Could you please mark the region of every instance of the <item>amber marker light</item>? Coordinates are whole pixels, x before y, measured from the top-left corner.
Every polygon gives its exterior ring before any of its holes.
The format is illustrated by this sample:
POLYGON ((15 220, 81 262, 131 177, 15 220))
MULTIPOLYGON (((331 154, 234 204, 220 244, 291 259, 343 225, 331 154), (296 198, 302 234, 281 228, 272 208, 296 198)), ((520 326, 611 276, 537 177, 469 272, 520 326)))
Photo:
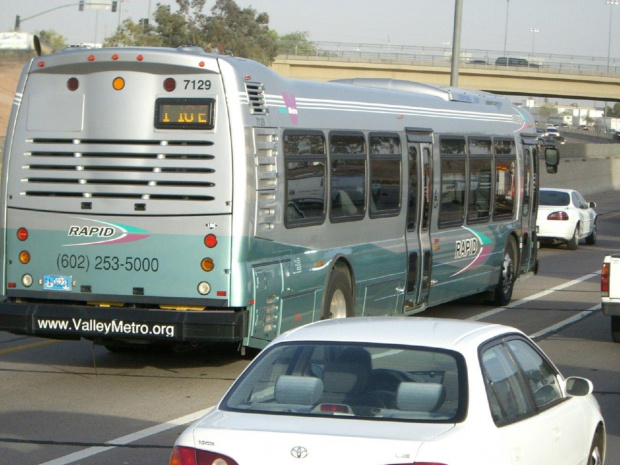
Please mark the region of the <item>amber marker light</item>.
POLYGON ((88 60, 92 62, 93 61, 95 60, 95 56, 93 55, 89 55, 88 60))
POLYGON ((214 268, 214 262, 212 258, 204 258, 201 262, 201 267, 204 271, 209 272, 213 270, 214 268))
POLYGON ((142 61, 144 57, 142 56, 144 55, 138 55, 137 58, 138 61, 142 61))
POLYGON ((23 241, 27 240, 29 236, 28 230, 26 228, 20 227, 17 232, 17 236, 18 240, 23 241))
POLYGON ((213 234, 207 234, 209 235, 205 236, 204 242, 206 246, 206 247, 211 248, 215 247, 217 244, 217 237, 213 234))
POLYGON ((114 54, 112 57, 112 58, 114 61, 118 60, 119 57, 118 54, 114 54))
POLYGON ((121 77, 116 77, 113 81, 113 88, 118 91, 122 90, 124 87, 125 86, 125 82, 123 78, 121 77))
POLYGON ((30 253, 27 251, 21 251, 19 255, 19 259, 22 264, 26 264, 30 262, 30 253))

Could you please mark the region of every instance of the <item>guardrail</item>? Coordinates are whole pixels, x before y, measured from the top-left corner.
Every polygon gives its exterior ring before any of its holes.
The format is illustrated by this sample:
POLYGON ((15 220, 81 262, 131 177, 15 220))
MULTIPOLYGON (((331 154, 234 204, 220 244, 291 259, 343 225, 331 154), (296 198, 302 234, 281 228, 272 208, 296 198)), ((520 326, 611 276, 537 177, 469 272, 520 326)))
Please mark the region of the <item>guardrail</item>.
MULTIPOLYGON (((329 42, 312 42, 308 44, 280 43, 278 50, 279 58, 288 59, 309 59, 339 61, 401 63, 429 66, 450 66, 452 52, 450 48, 438 47, 426 47, 402 45, 329 42)), ((512 71, 549 72, 568 74, 612 76, 620 76, 620 60, 615 58, 593 57, 573 55, 543 54, 535 54, 527 52, 503 52, 477 49, 462 49, 460 53, 460 66, 487 69, 508 69, 512 71), (528 65, 518 66, 495 65, 499 57, 525 59, 528 65)))

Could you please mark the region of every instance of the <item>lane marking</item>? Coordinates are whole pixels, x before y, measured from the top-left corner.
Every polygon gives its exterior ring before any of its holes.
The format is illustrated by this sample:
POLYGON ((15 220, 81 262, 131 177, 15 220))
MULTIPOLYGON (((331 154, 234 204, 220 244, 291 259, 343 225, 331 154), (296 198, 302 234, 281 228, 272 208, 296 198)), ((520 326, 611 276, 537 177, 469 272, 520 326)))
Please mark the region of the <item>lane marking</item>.
POLYGON ((10 348, 0 350, 0 355, 11 353, 38 347, 57 343, 63 341, 57 340, 46 340, 22 345, 10 348))
POLYGON ((532 334, 528 336, 533 339, 540 338, 551 333, 553 333, 561 329, 585 318, 596 312, 601 310, 602 308, 601 304, 598 304, 585 311, 579 313, 569 318, 559 322, 549 327, 532 334))
MULTIPOLYGON (((102 453, 120 446, 129 444, 140 440, 150 436, 164 432, 176 427, 190 423, 200 418, 210 411, 214 407, 210 407, 158 425, 106 442, 103 446, 92 447, 49 461, 39 464, 42 465, 66 465, 102 453)), ((169 449, 172 450, 172 444, 169 449)))
MULTIPOLYGON (((68 465, 75 462, 142 439, 192 422, 197 420, 209 412, 213 407, 208 408, 149 428, 106 442, 106 445, 88 448, 53 460, 42 463, 39 465, 68 465)), ((497 308, 476 316, 467 319, 477 320, 500 313, 507 310, 566 288, 600 275, 600 271, 596 271, 550 289, 519 300, 510 305, 497 308)), ((563 327, 578 321, 601 309, 601 305, 598 304, 589 309, 551 326, 529 336, 533 339, 557 331, 563 327)))
POLYGON ((504 307, 499 307, 477 315, 467 318, 476 321, 502 312, 509 309, 519 306, 523 304, 546 296, 555 292, 580 283, 594 277, 600 277, 600 271, 596 271, 585 275, 579 278, 567 282, 552 288, 524 298, 504 307))

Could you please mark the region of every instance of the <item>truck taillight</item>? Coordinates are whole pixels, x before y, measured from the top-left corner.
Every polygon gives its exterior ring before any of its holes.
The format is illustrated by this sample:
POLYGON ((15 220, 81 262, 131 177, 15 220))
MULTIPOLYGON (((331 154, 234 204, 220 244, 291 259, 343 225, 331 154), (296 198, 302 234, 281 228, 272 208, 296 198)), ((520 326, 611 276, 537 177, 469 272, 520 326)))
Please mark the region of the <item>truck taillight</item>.
POLYGON ((238 465, 237 462, 226 456, 215 453, 182 446, 175 446, 170 457, 169 465, 238 465))
POLYGON ((610 264, 608 263, 604 263, 602 268, 601 277, 601 292, 603 296, 607 297, 609 296, 609 292, 610 264))

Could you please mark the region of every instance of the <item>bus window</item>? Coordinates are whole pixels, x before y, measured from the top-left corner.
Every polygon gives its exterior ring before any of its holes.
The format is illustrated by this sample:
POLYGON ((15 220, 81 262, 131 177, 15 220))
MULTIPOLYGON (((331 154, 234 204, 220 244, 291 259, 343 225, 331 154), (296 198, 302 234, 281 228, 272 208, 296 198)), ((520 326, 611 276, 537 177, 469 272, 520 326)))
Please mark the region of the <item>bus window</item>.
POLYGON ((516 148, 513 140, 494 140, 495 152, 495 202, 493 218, 496 220, 511 219, 513 216, 515 204, 514 198, 515 194, 516 148))
POLYGON ((366 182, 366 145, 364 135, 357 133, 349 133, 345 134, 331 134, 330 142, 331 168, 330 172, 331 192, 331 202, 330 217, 333 222, 359 220, 363 218, 366 210, 366 194, 365 190, 366 182))
POLYGON ((326 159, 325 140, 323 134, 319 132, 298 132, 286 131, 283 136, 284 144, 284 152, 286 167, 286 202, 285 225, 289 227, 296 227, 314 224, 321 224, 325 217, 325 189, 326 159))
POLYGON ((369 139, 370 143, 370 217, 397 216, 400 210, 401 184, 401 150, 400 139, 398 135, 371 135, 369 139))
POLYGON ((442 138, 440 142, 441 152, 441 197, 439 215, 439 227, 445 227, 458 226, 462 224, 464 219, 465 200, 466 172, 465 140, 458 138, 442 138))
POLYGON ((490 214, 492 190, 492 171, 493 167, 492 152, 492 144, 490 139, 469 139, 469 152, 470 156, 469 165, 469 184, 468 207, 467 219, 468 223, 485 222, 490 219, 490 214))
POLYGON ((407 231, 414 231, 417 223, 417 206, 418 200, 417 196, 418 188, 418 168, 417 164, 418 152, 415 146, 409 146, 408 150, 409 166, 409 172, 408 176, 409 184, 407 215, 407 231))

